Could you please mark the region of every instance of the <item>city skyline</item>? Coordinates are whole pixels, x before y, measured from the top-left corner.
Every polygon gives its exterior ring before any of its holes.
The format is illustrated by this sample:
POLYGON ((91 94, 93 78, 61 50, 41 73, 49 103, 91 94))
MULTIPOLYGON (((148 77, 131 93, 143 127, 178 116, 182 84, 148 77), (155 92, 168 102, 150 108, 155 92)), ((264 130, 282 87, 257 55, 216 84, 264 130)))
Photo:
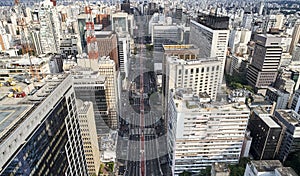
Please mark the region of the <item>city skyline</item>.
POLYGON ((300 55, 300 2, 291 0, 277 1, 260 0, 252 1, 230 0, 199 1, 185 0, 120 1, 20 0, 0 1, 0 159, 0 175, 116 175, 120 176, 245 175, 260 175, 266 173, 273 176, 290 175, 299 175, 300 135, 299 95, 300 91, 300 55))

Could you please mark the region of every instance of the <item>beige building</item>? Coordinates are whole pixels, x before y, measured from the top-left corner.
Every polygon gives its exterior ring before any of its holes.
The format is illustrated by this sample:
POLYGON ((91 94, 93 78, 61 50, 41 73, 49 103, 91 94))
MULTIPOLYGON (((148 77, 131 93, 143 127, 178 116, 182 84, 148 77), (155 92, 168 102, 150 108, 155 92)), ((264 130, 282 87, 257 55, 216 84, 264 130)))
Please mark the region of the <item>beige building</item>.
POLYGON ((99 59, 98 64, 99 71, 100 75, 102 75, 106 76, 106 89, 107 87, 106 96, 107 104, 109 113, 109 117, 111 121, 112 127, 113 128, 117 128, 117 114, 118 110, 117 101, 117 72, 115 69, 115 62, 108 57, 103 57, 99 59))
POLYGON ((215 58, 200 58, 193 60, 187 60, 187 61, 180 59, 175 56, 167 57, 166 72, 166 94, 168 94, 168 91, 173 88, 192 88, 194 93, 198 94, 206 92, 212 100, 216 99, 218 89, 220 85, 219 82, 220 78, 223 74, 222 65, 222 60, 215 58))
POLYGON ((100 161, 100 152, 97 137, 96 127, 92 102, 84 102, 78 99, 77 98, 77 103, 79 122, 80 129, 83 142, 83 147, 89 176, 90 175, 94 175, 92 174, 98 175, 100 167, 101 162, 100 161))

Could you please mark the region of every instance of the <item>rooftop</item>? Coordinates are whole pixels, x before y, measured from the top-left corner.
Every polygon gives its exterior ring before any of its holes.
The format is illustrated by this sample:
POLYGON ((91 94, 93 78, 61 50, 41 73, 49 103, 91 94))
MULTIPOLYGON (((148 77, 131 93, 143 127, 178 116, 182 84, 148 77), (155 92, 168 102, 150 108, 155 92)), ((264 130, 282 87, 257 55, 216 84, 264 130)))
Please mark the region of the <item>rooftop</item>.
POLYGON ((17 122, 20 123, 20 122, 25 115, 33 108, 33 105, 3 105, 3 103, 0 107, 0 136, 2 136, 14 126, 17 122))
POLYGON ((192 92, 192 89, 188 89, 182 88, 180 89, 176 89, 176 90, 173 94, 174 101, 177 106, 177 111, 182 112, 209 112, 207 111, 213 112, 217 112, 224 111, 222 112, 239 111, 249 111, 249 108, 243 103, 238 103, 218 102, 203 102, 203 104, 200 100, 201 96, 205 94, 198 95, 192 92))
POLYGON ((281 115, 281 117, 282 117, 288 122, 294 125, 298 124, 300 119, 300 115, 295 112, 296 111, 290 110, 285 110, 279 109, 281 110, 277 110, 275 111, 281 115))
POLYGON ((279 167, 281 168, 276 168, 276 170, 279 174, 280 172, 280 176, 298 176, 298 174, 290 167, 279 167))
POLYGON ((163 45, 163 47, 165 51, 174 50, 182 50, 195 49, 199 49, 198 47, 192 44, 188 44, 190 45, 163 45))
POLYGON ((280 125, 279 125, 269 116, 262 116, 264 117, 259 117, 271 128, 281 128, 280 125))
POLYGON ((214 168, 216 172, 230 172, 228 168, 228 165, 225 163, 215 163, 213 164, 213 168, 214 168))
POLYGON ((96 31, 95 34, 96 38, 110 38, 113 33, 112 31, 96 31))
POLYGON ((258 171, 259 172, 264 172, 273 171, 276 169, 274 168, 282 167, 282 163, 278 160, 252 160, 251 163, 258 171))
MULTIPOLYGON (((32 91, 30 95, 28 93, 23 97, 18 98, 5 96, 0 101, 0 144, 6 138, 30 115, 33 110, 47 98, 68 75, 66 74, 62 74, 58 75, 47 75, 45 79, 42 80, 43 82, 34 83, 27 86, 24 91, 35 90, 34 93, 32 91)), ((8 88, 4 86, 0 88, 0 92, 8 88)))
POLYGON ((220 63, 220 65, 222 61, 219 59, 215 57, 209 58, 198 58, 194 60, 183 60, 178 58, 178 56, 170 56, 166 58, 168 59, 167 60, 171 63, 178 63, 188 65, 194 65, 198 64, 196 65, 203 63, 220 63))

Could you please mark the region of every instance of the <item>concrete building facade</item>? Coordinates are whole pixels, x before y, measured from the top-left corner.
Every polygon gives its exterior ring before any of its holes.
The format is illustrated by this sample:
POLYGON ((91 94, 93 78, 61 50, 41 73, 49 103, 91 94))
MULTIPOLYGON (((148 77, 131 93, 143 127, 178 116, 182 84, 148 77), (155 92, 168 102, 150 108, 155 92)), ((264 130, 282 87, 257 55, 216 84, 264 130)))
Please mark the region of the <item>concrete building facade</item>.
POLYGON ((242 148, 250 111, 245 104, 229 104, 207 103, 207 101, 196 94, 195 95, 191 89, 175 89, 171 92, 168 107, 168 150, 170 155, 172 170, 173 174, 178 174, 184 171, 194 172, 198 173, 199 170, 211 165, 216 162, 224 163, 238 163, 242 148))

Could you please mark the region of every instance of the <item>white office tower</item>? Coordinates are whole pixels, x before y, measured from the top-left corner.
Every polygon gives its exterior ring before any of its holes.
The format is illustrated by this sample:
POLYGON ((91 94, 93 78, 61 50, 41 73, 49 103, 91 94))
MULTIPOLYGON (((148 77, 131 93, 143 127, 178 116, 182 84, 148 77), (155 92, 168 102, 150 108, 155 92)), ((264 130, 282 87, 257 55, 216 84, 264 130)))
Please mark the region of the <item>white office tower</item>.
POLYGON ((250 12, 245 12, 243 16, 243 18, 241 26, 242 27, 246 29, 251 30, 252 26, 253 16, 250 12))
MULTIPOLYGON (((206 93, 212 100, 216 100, 217 93, 219 86, 219 82, 220 78, 223 74, 222 67, 222 61, 217 58, 201 58, 193 60, 186 60, 180 59, 176 56, 166 57, 167 62, 166 67, 166 91, 167 95, 170 89, 179 88, 193 88, 193 93, 197 94, 202 93, 206 93)), ((168 97, 168 95, 165 96, 168 97)))
POLYGON ((229 18, 227 17, 220 17, 211 16, 207 17, 203 17, 208 19, 205 21, 201 21, 197 22, 193 20, 191 20, 190 28, 190 37, 189 39, 190 43, 195 45, 199 47, 200 48, 199 57, 203 58, 208 57, 216 57, 222 61, 221 74, 219 82, 222 83, 223 79, 223 75, 225 64, 226 57, 227 53, 227 48, 229 36, 228 23, 229 25, 229 18))
POLYGON ((170 156, 173 175, 177 175, 185 171, 199 173, 199 170, 212 165, 212 163, 226 163, 231 164, 238 163, 240 156, 245 135, 248 119, 250 112, 249 108, 244 103, 236 103, 232 104, 224 103, 206 103, 208 99, 202 98, 202 94, 196 94, 190 89, 173 89, 170 94, 170 100, 168 106, 168 114, 169 118, 168 129, 168 148, 170 156))
POLYGON ((107 103, 110 119, 112 123, 112 128, 115 129, 117 128, 117 119, 118 115, 117 114, 118 110, 117 97, 118 96, 117 91, 117 73, 118 73, 115 69, 115 62, 108 57, 104 56, 105 57, 100 58, 98 62, 98 66, 100 75, 104 75, 106 78, 106 89, 107 89, 106 93, 106 97, 107 103))
POLYGON ((60 43, 59 43, 61 35, 60 33, 61 31, 61 26, 58 14, 56 7, 54 7, 48 4, 44 3, 39 9, 38 12, 38 16, 40 24, 40 40, 43 54, 44 53, 58 53, 59 51, 59 47, 60 43))
POLYGON ((231 48, 231 52, 234 54, 241 55, 242 57, 242 55, 247 53, 248 46, 247 46, 249 41, 250 41, 252 32, 247 29, 241 28, 243 29, 238 28, 231 31, 229 39, 229 47, 231 48))
POLYGON ((82 100, 78 99, 77 98, 77 102, 79 122, 80 129, 83 143, 83 147, 87 165, 88 173, 90 175, 97 175, 99 172, 101 162, 100 161, 100 152, 98 143, 96 127, 94 113, 93 107, 93 103, 91 102, 83 102, 82 100))

